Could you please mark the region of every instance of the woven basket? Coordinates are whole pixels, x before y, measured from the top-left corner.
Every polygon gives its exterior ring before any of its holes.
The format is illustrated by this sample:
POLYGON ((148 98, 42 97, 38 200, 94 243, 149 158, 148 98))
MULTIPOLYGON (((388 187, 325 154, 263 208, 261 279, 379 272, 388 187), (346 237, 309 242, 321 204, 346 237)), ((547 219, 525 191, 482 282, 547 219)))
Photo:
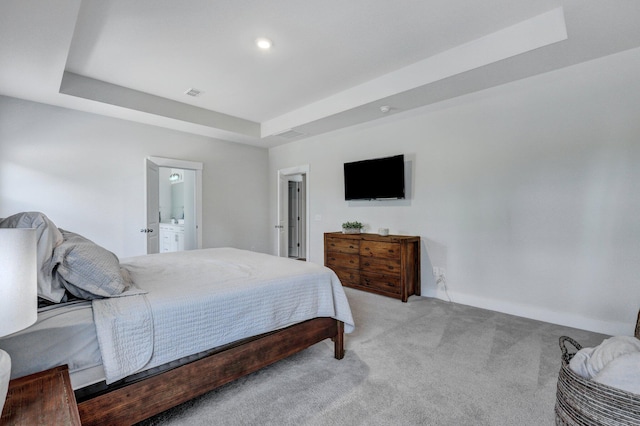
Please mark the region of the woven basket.
MULTIPOLYGON (((581 349, 581 345, 569 337, 563 336, 559 341, 562 354, 562 363, 558 380, 555 410, 556 416, 556 425, 586 426, 597 425, 625 426, 640 425, 640 395, 628 392, 608 386, 580 377, 569 368, 569 362, 575 353, 569 353, 565 344, 569 343, 577 349, 581 349)), ((635 332, 635 337, 640 338, 640 312, 635 332)))

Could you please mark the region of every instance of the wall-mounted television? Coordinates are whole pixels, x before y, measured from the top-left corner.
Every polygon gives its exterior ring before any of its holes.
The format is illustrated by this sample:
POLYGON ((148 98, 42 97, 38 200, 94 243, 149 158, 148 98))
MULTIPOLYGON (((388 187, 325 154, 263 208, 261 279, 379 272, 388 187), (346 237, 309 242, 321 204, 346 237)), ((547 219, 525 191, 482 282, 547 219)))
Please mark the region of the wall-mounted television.
POLYGON ((371 200, 394 199, 405 199, 404 162, 404 155, 397 155, 395 156, 344 163, 344 172, 345 200, 371 200))

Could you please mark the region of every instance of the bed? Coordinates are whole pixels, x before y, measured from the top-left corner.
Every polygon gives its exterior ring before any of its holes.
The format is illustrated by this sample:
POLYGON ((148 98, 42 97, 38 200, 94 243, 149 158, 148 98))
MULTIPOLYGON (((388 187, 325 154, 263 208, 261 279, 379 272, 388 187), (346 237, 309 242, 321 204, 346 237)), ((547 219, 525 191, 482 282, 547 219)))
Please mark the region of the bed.
POLYGON ((67 363, 83 424, 133 424, 302 350, 325 339, 333 339, 334 358, 341 359, 344 355, 344 333, 352 331, 354 324, 349 305, 339 280, 332 271, 322 266, 234 248, 220 248, 148 255, 113 261, 113 254, 75 234, 61 230, 62 240, 50 229, 53 225, 47 218, 45 227, 39 227, 39 242, 54 247, 49 260, 39 258, 51 275, 45 279, 53 288, 39 289, 39 294, 56 293, 56 285, 62 285, 64 295, 60 301, 44 303, 39 310, 38 321, 32 327, 0 340, 0 346, 11 355, 13 362, 12 377, 18 377, 67 363), (83 251, 98 250, 112 264, 111 273, 120 277, 117 290, 110 295, 109 278, 87 286, 82 283, 92 281, 105 265, 94 265, 81 271, 68 271, 83 251))

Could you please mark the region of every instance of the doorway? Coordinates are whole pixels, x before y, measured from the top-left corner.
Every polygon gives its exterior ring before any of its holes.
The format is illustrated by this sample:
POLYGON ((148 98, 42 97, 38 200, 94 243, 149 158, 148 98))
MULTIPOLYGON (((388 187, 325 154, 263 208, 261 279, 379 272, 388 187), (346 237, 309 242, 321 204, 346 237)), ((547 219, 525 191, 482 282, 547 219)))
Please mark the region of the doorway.
POLYGON ((278 170, 277 175, 278 182, 277 197, 277 223, 275 227, 277 232, 276 241, 276 251, 279 256, 305 260, 309 260, 309 229, 308 225, 309 199, 308 195, 309 183, 309 165, 278 170))
POLYGON ((202 247, 202 163, 156 157, 150 157, 146 160, 147 166, 146 181, 147 195, 147 229, 147 254, 163 252, 188 250, 202 247))
POLYGON ((288 253, 288 257, 306 261, 306 246, 305 242, 306 238, 306 187, 305 183, 306 179, 306 175, 300 174, 288 177, 288 196, 287 200, 288 206, 288 253))
POLYGON ((166 167, 159 167, 159 217, 160 223, 159 238, 159 252, 170 252, 197 249, 196 235, 195 194, 195 170, 166 167))

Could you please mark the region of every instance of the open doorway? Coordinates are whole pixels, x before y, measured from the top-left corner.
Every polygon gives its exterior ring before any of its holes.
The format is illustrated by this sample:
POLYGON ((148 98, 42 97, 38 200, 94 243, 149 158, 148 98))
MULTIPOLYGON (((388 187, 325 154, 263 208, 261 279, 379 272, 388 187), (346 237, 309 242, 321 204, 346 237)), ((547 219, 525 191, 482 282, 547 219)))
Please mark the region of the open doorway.
POLYGON ((195 202, 195 170, 167 167, 159 167, 159 248, 160 252, 171 252, 197 249, 195 202))
POLYGON ((202 247, 202 163, 156 157, 150 157, 146 160, 147 168, 146 178, 147 198, 147 253, 153 253, 188 250, 202 247))
POLYGON ((288 234, 287 238, 288 242, 288 257, 306 261, 306 175, 302 174, 298 174, 288 177, 288 195, 287 199, 288 209, 288 234))
POLYGON ((278 170, 278 205, 276 229, 277 233, 277 252, 279 256, 305 260, 309 259, 308 199, 309 177, 309 165, 278 170))

